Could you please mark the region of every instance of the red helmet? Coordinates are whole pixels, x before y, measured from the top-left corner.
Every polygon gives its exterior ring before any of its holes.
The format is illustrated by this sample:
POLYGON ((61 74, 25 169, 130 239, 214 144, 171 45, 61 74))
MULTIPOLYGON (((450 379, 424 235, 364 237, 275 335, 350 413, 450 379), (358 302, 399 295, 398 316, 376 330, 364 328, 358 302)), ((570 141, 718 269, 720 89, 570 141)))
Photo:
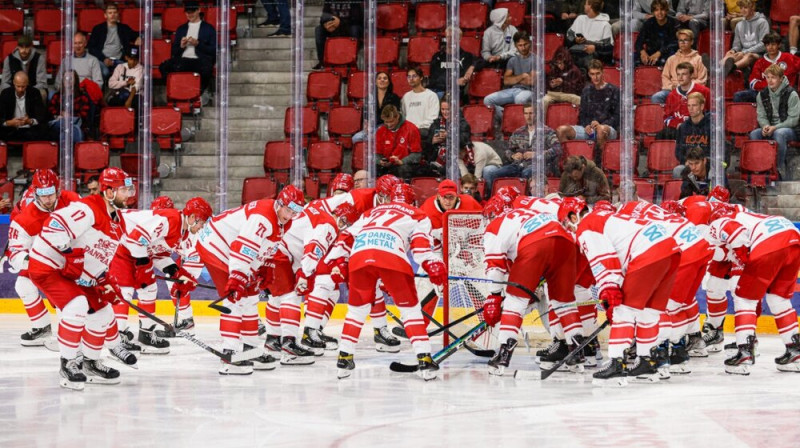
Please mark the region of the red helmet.
POLYGON ((593 211, 606 211, 614 213, 617 211, 616 207, 608 201, 606 200, 600 200, 595 203, 593 207, 593 211))
POLYGON ((730 191, 723 186, 717 185, 708 193, 707 200, 710 202, 715 202, 715 201, 719 202, 728 203, 730 199, 730 191))
POLYGON ((587 206, 585 200, 577 197, 564 197, 559 206, 558 214, 558 218, 560 222, 564 222, 568 220, 570 213, 574 213, 579 219, 581 217, 581 213, 587 206))
POLYGON ((499 197, 505 204, 511 205, 514 201, 521 193, 519 189, 515 186, 505 186, 498 189, 494 196, 499 197))
POLYGON ((354 180, 353 176, 347 173, 338 173, 331 182, 330 187, 331 191, 335 191, 340 190, 346 192, 348 192, 354 188, 354 180))
POLYGON ((486 202, 483 209, 483 216, 488 219, 493 219, 498 216, 502 214, 510 208, 508 206, 502 198, 497 195, 495 195, 486 202))
POLYGON ((400 179, 393 175, 388 174, 378 178, 376 181, 375 186, 376 193, 382 195, 387 196, 391 196, 394 186, 402 182, 400 179))
POLYGON ((175 209, 174 203, 170 197, 166 196, 159 196, 152 201, 150 206, 151 210, 175 209))
POLYGON ((713 210, 710 215, 709 222, 710 223, 719 219, 724 218, 734 218, 738 212, 738 208, 734 205, 726 203, 714 203, 715 206, 713 210))
POLYGON ((57 192, 59 187, 59 179, 55 172, 49 169, 39 169, 34 172, 31 186, 34 192, 35 196, 44 196, 58 193, 57 192))
POLYGON ((660 207, 671 213, 677 214, 685 217, 686 209, 680 202, 670 200, 668 201, 663 201, 660 207))
POLYGON ((416 195, 413 188, 409 185, 404 183, 398 183, 392 188, 390 196, 392 202, 400 202, 412 205, 416 199, 416 195))
POLYGON ((212 208, 206 200, 200 197, 195 197, 188 200, 185 205, 182 212, 184 216, 195 215, 196 218, 202 221, 207 221, 212 216, 213 212, 212 208))
POLYGON ((358 211, 355 206, 347 202, 343 202, 333 210, 334 215, 340 218, 344 218, 348 225, 351 225, 357 221, 360 215, 358 211))
POLYGON ((277 197, 277 201, 283 206, 287 206, 294 212, 298 213, 302 212, 305 205, 305 196, 301 190, 293 185, 288 185, 280 191, 277 197))
POLYGON ((123 170, 116 167, 110 167, 103 170, 99 178, 99 185, 101 192, 109 188, 114 189, 121 187, 133 187, 133 179, 123 170))

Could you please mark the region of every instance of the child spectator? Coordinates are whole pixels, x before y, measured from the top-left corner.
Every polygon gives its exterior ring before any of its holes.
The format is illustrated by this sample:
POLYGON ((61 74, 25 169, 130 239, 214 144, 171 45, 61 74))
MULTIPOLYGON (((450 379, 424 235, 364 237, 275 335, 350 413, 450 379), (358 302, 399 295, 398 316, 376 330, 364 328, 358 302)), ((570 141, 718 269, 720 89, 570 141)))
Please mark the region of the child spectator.
POLYGON ((755 61, 759 59, 766 49, 762 39, 769 33, 769 23, 762 13, 756 12, 753 0, 738 0, 737 4, 740 8, 743 19, 736 26, 731 50, 728 51, 723 59, 724 63, 724 75, 727 76, 734 68, 741 69, 749 68, 755 61))
POLYGON ((654 94, 650 100, 654 103, 663 104, 671 91, 677 87, 679 83, 677 71, 677 67, 682 63, 688 63, 692 65, 693 69, 693 79, 696 83, 704 85, 707 83, 708 73, 701 56, 697 51, 692 48, 694 41, 694 33, 688 29, 682 29, 677 31, 678 45, 678 51, 667 59, 666 63, 662 71, 662 90, 654 94))
POLYGON ((734 102, 755 102, 757 94, 767 86, 764 70, 773 64, 777 64, 783 68, 785 76, 789 79, 790 84, 794 85, 796 81, 798 72, 800 68, 800 58, 788 53, 784 53, 780 51, 782 40, 781 36, 776 32, 773 31, 765 35, 762 41, 766 47, 766 52, 763 57, 757 60, 754 65, 749 78, 749 89, 741 91, 735 93, 733 97, 734 102))
POLYGON ((599 59, 607 63, 611 62, 613 51, 613 38, 608 14, 601 13, 603 6, 603 0, 586 0, 584 7, 585 14, 578 16, 567 32, 566 45, 573 55, 573 59, 578 66, 585 69, 589 67, 589 62, 594 59, 599 59))

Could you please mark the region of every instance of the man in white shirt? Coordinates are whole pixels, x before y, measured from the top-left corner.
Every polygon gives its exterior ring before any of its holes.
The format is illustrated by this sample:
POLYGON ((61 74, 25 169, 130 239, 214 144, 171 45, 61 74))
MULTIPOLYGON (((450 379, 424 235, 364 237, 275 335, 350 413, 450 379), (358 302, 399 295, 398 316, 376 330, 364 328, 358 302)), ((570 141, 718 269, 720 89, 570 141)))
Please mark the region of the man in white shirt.
POLYGON ((412 89, 403 96, 401 101, 402 105, 402 112, 406 120, 416 125, 419 130, 421 139, 426 139, 430 128, 433 123, 439 116, 439 98, 434 92, 424 87, 422 83, 423 73, 419 67, 412 67, 408 69, 407 78, 409 85, 412 89))

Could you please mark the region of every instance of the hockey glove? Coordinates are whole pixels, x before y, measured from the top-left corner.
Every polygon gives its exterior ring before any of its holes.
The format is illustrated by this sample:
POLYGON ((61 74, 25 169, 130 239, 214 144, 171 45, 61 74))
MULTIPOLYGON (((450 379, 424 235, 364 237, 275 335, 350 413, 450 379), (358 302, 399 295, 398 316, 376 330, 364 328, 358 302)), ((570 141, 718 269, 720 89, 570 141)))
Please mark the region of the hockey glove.
POLYGON ((274 280, 274 264, 271 263, 273 262, 269 262, 262 266, 256 271, 255 275, 255 279, 258 285, 257 286, 258 290, 263 290, 268 289, 274 280))
POLYGON ((348 281, 349 273, 349 269, 348 262, 343 258, 335 260, 331 265, 330 274, 332 280, 334 284, 345 283, 348 281))
POLYGON ((178 281, 173 283, 171 290, 171 294, 175 295, 174 291, 180 291, 182 297, 187 295, 196 289, 197 283, 189 272, 182 267, 175 264, 173 264, 163 268, 163 272, 169 277, 178 281))
POLYGON ((246 296, 248 279, 246 275, 238 271, 232 271, 229 276, 225 291, 226 296, 230 302, 235 303, 246 296))
POLYGON ((97 286, 95 287, 97 292, 100 296, 101 300, 111 304, 122 303, 122 293, 116 278, 110 273, 106 273, 98 282, 97 286))
POLYGON ((152 260, 146 257, 136 258, 135 265, 134 279, 137 288, 144 288, 154 283, 155 281, 152 260))
POLYGON ((313 288, 313 279, 309 279, 303 272, 301 268, 296 274, 296 282, 295 291, 299 296, 304 296, 311 292, 313 288))
POLYGON ((603 304, 606 310, 607 319, 613 324, 613 311, 615 307, 621 305, 623 300, 623 294, 619 286, 614 285, 607 288, 600 292, 599 297, 600 300, 603 304))
POLYGON ((431 261, 432 260, 427 260, 422 263, 422 267, 428 275, 432 283, 438 286, 442 287, 447 281, 447 273, 446 268, 443 262, 439 260, 431 261))
POLYGON ((72 280, 76 280, 80 278, 84 267, 84 249, 78 248, 72 248, 61 254, 65 257, 65 263, 62 269, 62 275, 66 278, 72 280))
POLYGON ((748 263, 749 259, 749 248, 746 246, 742 246, 731 250, 734 256, 738 260, 737 264, 743 267, 748 263))
POLYGON ((499 323, 502 313, 502 306, 503 296, 499 294, 490 294, 484 302, 483 311, 483 317, 488 327, 492 327, 499 323))

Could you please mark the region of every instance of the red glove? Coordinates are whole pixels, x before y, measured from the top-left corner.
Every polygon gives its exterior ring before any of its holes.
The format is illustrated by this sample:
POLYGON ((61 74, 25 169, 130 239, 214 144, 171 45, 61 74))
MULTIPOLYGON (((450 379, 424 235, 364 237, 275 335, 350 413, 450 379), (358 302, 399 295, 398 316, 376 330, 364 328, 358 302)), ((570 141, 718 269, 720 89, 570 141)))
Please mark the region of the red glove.
POLYGON ((233 303, 234 303, 246 296, 248 277, 244 274, 238 271, 232 271, 229 276, 228 283, 227 281, 225 292, 226 297, 233 303))
POLYGON ((496 325, 500 320, 502 312, 502 306, 503 296, 496 294, 490 294, 484 302, 483 311, 483 316, 484 320, 489 327, 496 325))
POLYGON ((623 294, 621 289, 617 286, 610 286, 599 293, 599 299, 603 304, 606 310, 606 315, 609 321, 613 322, 613 311, 615 307, 621 305, 623 300, 623 294))
POLYGON ((95 287, 102 300, 110 304, 123 303, 121 290, 115 277, 110 273, 106 273, 106 275, 99 280, 97 286, 95 287))
POLYGON ((742 246, 738 248, 732 249, 732 251, 736 259, 738 259, 739 263, 742 267, 749 262, 749 248, 746 246, 742 246))
POLYGON ((137 258, 135 266, 134 279, 135 283, 138 288, 144 288, 149 285, 153 284, 155 280, 152 260, 148 258, 137 258))
POLYGON ((274 280, 274 264, 269 262, 257 270, 255 274, 255 278, 258 283, 257 289, 261 290, 268 289, 274 280))
POLYGON ((65 257, 65 264, 62 270, 62 275, 66 278, 72 280, 76 280, 81 277, 84 266, 84 249, 78 248, 73 248, 61 254, 65 257))
POLYGON ((311 278, 306 277, 301 268, 296 274, 296 282, 295 291, 298 295, 302 296, 306 295, 312 291, 313 287, 313 277, 311 278))
POLYGON ((176 280, 171 287, 171 295, 176 296, 175 292, 180 291, 182 297, 188 295, 196 289, 197 283, 191 274, 182 267, 176 264, 172 264, 164 268, 163 271, 169 278, 176 280))
POLYGON ((348 281, 349 273, 349 267, 348 262, 343 258, 335 260, 331 265, 331 278, 334 284, 345 283, 348 281))
POLYGON ((434 261, 428 260, 424 262, 423 261, 422 266, 428 275, 432 283, 440 287, 444 286, 447 281, 448 277, 445 265, 442 261, 436 260, 434 261))

